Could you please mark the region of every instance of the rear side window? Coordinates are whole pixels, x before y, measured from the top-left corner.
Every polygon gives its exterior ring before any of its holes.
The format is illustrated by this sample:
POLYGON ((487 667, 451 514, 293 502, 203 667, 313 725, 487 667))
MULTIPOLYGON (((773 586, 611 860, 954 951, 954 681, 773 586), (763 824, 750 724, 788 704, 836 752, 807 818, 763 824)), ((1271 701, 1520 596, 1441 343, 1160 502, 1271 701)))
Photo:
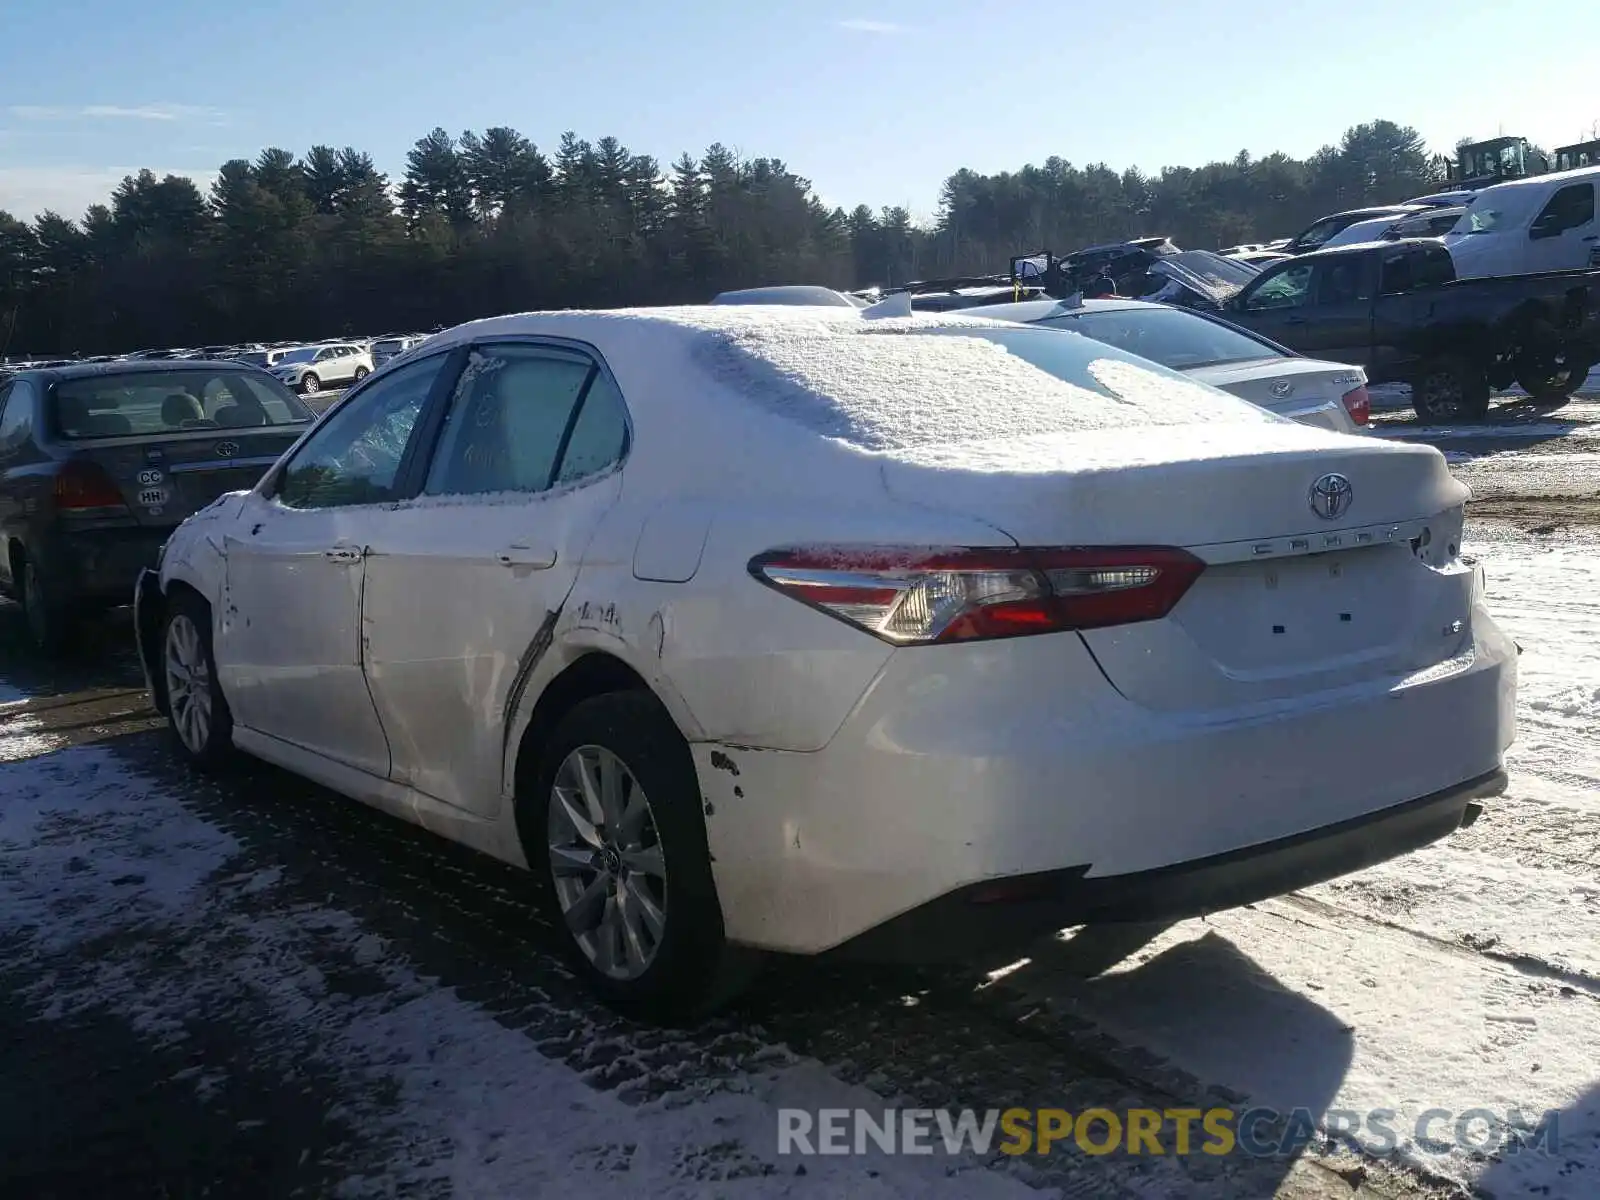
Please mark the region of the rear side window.
POLYGON ((32 430, 33 390, 29 382, 17 380, 8 387, 0 383, 0 454, 8 454, 16 450, 28 440, 32 430))
POLYGON ((557 484, 571 483, 603 471, 621 459, 625 452, 628 433, 626 412, 620 392, 608 376, 602 373, 591 384, 571 433, 557 476, 557 484))
POLYGON ((268 427, 310 422, 312 415, 302 402, 278 381, 254 370, 215 370, 158 371, 90 376, 58 382, 51 390, 54 419, 59 434, 68 439, 139 435, 167 435, 193 430, 268 427))
POLYGON ((1382 264, 1381 291, 1383 295, 1399 295, 1411 291, 1415 285, 1415 273, 1413 269, 1416 259, 1410 254, 1397 252, 1385 258, 1382 264))
POLYGON ((580 353, 534 343, 487 344, 475 350, 457 385, 424 490, 433 495, 477 495, 501 492, 536 493, 605 469, 622 455, 626 427, 621 398, 594 360, 580 353))
POLYGON ((1453 281, 1455 277, 1454 261, 1447 248, 1440 246, 1428 246, 1412 254, 1412 267, 1414 274, 1414 287, 1438 286, 1453 281))

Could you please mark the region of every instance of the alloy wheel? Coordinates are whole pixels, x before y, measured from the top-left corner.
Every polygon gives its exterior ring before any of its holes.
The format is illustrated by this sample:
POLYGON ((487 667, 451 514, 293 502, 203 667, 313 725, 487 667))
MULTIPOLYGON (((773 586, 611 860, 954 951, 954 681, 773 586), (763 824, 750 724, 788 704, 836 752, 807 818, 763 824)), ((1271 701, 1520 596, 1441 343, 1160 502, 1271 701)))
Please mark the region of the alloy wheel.
POLYGON ((1465 409, 1464 389, 1459 379, 1452 372, 1436 372, 1424 378, 1419 387, 1422 415, 1438 418, 1450 418, 1459 416, 1465 409))
POLYGON ((212 678, 199 630, 189 615, 180 612, 169 622, 164 653, 164 671, 168 702, 174 727, 185 747, 196 756, 204 754, 210 735, 212 720, 212 678))
POLYGON ((597 970, 612 979, 627 981, 639 978, 653 963, 665 934, 668 897, 666 867, 654 815, 642 786, 618 756, 598 745, 583 745, 572 750, 557 769, 548 804, 547 843, 554 888, 563 918, 578 947, 597 970))

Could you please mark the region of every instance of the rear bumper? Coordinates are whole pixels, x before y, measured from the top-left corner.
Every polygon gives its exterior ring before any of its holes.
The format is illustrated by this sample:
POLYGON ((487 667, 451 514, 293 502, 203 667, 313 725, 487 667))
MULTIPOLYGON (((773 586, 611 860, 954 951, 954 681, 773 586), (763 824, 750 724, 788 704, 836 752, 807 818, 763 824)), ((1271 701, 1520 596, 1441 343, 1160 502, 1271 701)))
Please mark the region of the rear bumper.
POLYGON ((1019 879, 1022 901, 1037 887, 1038 912, 1002 903, 986 930, 1059 928, 1082 920, 1145 920, 1213 910, 1301 886, 1405 852, 1455 829, 1473 797, 1493 790, 1514 731, 1516 650, 1478 605, 1468 652, 1427 672, 1234 711, 1169 714, 1146 709, 1111 689, 1080 637, 1053 636, 897 652, 827 746, 806 754, 708 742, 693 745, 718 893, 729 939, 765 949, 810 954, 833 950, 904 918, 913 933, 886 932, 863 947, 936 949, 973 889, 988 888, 1001 900, 1019 879), (933 918, 912 915, 937 903, 933 918))
POLYGON ((1474 821, 1481 810, 1475 800, 1503 793, 1508 781, 1500 768, 1431 795, 1316 830, 1186 863, 1123 875, 1086 878, 1087 866, 971 884, 879 925, 833 951, 841 957, 915 963, 960 960, 1014 946, 1066 927, 1095 923, 1173 921, 1271 898, 1369 867, 1423 847, 1474 821))
POLYGON ((51 581, 53 591, 61 600, 125 605, 132 585, 142 569, 154 566, 163 543, 171 532, 170 528, 129 527, 59 532, 48 547, 47 561, 52 564, 51 581))

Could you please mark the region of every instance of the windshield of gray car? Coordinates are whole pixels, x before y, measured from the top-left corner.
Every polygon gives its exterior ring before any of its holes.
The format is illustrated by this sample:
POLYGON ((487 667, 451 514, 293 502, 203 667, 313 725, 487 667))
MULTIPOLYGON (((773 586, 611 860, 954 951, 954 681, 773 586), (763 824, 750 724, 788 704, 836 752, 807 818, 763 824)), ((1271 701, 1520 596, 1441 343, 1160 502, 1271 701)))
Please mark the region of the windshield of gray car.
POLYGON ((50 391, 57 433, 68 439, 171 434, 196 429, 246 428, 296 425, 312 421, 313 413, 290 391, 270 376, 255 371, 219 369, 94 375, 59 381, 50 391))

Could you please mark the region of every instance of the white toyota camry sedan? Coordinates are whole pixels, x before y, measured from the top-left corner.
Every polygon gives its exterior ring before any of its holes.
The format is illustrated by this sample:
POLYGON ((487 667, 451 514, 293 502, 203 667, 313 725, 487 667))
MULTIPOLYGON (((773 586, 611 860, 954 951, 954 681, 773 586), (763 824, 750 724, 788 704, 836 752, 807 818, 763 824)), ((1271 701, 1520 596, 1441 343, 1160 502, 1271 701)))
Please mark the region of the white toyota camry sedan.
POLYGON ((526 314, 475 322, 438 335, 353 388, 249 492, 228 494, 181 525, 136 590, 141 660, 182 755, 213 767, 237 748, 533 872, 546 882, 578 963, 613 1003, 668 1020, 705 1010, 763 950, 914 961, 986 954, 1071 924, 1179 918, 1278 894, 1412 850, 1455 830, 1503 785, 1515 690, 1515 649, 1484 611, 1480 568, 1458 554, 1466 493, 1433 448, 1349 436, 1292 422, 1101 342, 1056 330, 952 317, 880 318, 851 309, 712 306, 623 312, 526 314))

